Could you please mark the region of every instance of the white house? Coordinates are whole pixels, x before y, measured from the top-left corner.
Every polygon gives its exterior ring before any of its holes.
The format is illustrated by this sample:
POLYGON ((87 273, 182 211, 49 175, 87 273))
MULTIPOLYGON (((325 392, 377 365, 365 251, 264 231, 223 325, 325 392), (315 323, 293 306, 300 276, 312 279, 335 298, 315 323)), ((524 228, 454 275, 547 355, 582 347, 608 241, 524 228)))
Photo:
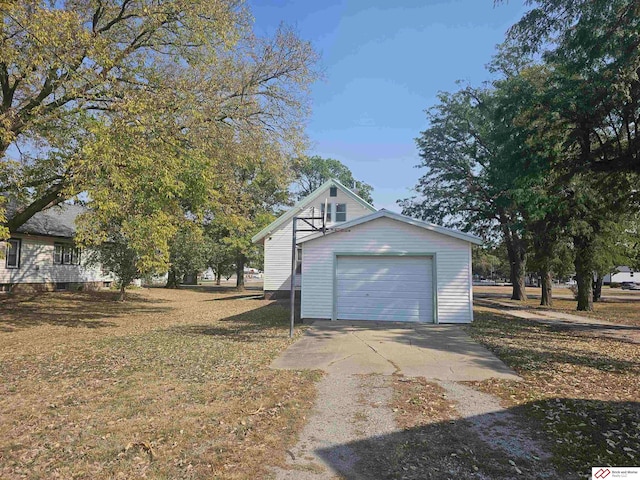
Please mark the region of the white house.
POLYGON ((68 289, 82 289, 102 287, 104 284, 112 281, 112 277, 99 267, 87 265, 82 251, 74 245, 73 240, 75 233, 75 218, 86 209, 78 205, 62 204, 36 214, 16 231, 4 242, 5 258, 0 263, 0 291, 26 290, 35 291, 44 291, 68 289))
MULTIPOLYGON (((301 255, 301 318, 306 319, 401 321, 435 323, 467 323, 473 320, 472 294, 471 246, 482 242, 477 237, 417 220, 385 210, 369 211, 345 222, 333 223, 327 231, 308 233, 297 240, 301 255)), ((269 269, 277 267, 277 277, 283 290, 287 288, 291 265, 291 252, 278 263, 278 251, 284 253, 292 250, 291 221, 291 210, 278 219, 274 224, 289 215, 280 225, 283 230, 288 222, 288 245, 282 237, 280 250, 270 251, 271 245, 265 241, 265 283, 274 273, 269 269)), ((300 212, 307 208, 306 199, 296 206, 300 212)), ((322 193, 313 192, 311 203, 322 197, 322 193)), ((264 288, 267 294, 274 284, 270 284, 264 288)), ((255 241, 261 240, 257 235, 255 241)))
POLYGON ((603 283, 606 284, 628 282, 632 282, 636 283, 640 282, 640 273, 636 272, 631 268, 627 266, 618 266, 615 273, 605 275, 603 278, 603 283))
MULTIPOLYGON (((288 297, 290 290, 292 251, 293 217, 320 217, 324 215, 324 205, 327 204, 326 221, 326 227, 330 228, 369 214, 377 210, 337 180, 329 180, 309 195, 303 199, 252 238, 253 243, 264 244, 264 289, 266 298, 288 297)), ((314 232, 297 232, 297 240, 301 239, 314 232)), ((322 221, 317 220, 310 222, 318 228, 322 227, 322 221)), ((299 275, 296 286, 300 287, 299 275)), ((300 227, 304 226, 301 221, 300 227)))

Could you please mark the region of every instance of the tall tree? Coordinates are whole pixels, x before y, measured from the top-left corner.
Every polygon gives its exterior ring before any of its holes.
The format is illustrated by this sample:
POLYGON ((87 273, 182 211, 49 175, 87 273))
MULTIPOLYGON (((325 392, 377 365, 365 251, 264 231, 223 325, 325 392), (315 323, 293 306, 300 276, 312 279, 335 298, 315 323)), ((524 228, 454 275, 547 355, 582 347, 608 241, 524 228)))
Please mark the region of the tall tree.
MULTIPOLYGON (((476 89, 468 87, 453 94, 442 93, 439 97, 440 103, 428 111, 429 128, 422 133, 417 142, 422 162, 420 166, 428 169, 416 186, 417 196, 400 201, 403 213, 475 233, 486 238, 502 238, 507 248, 510 266, 510 278, 513 286, 512 299, 526 300, 525 280, 526 262, 529 240, 515 190, 523 187, 514 182, 523 170, 522 158, 515 154, 519 149, 509 150, 502 140, 515 134, 513 125, 507 117, 499 115, 498 98, 492 88, 476 89)), ((519 146, 513 140, 509 146, 519 146)))
POLYGON ((180 229, 170 243, 169 270, 167 284, 167 288, 178 288, 186 275, 191 274, 196 275, 207 268, 208 253, 209 246, 204 235, 202 227, 197 223, 192 221, 186 220, 180 229))
POLYGON ((314 191, 325 182, 330 179, 335 178, 347 187, 354 189, 359 196, 366 201, 371 204, 373 203, 372 195, 373 189, 371 185, 355 179, 350 169, 338 160, 316 156, 303 157, 297 161, 294 167, 294 176, 295 194, 298 199, 304 198, 314 191))
POLYGON ((291 171, 288 158, 278 154, 278 146, 267 148, 252 153, 248 151, 226 152, 237 157, 237 161, 227 163, 228 170, 225 182, 219 188, 220 194, 228 200, 212 211, 212 221, 208 228, 215 238, 224 244, 226 252, 233 256, 236 269, 237 285, 240 290, 244 288, 244 267, 249 263, 261 260, 262 250, 251 242, 251 237, 272 221, 274 208, 287 202, 289 195, 288 186, 291 179, 291 171))
POLYGON ((640 70, 640 4, 633 0, 533 0, 528 2, 533 8, 509 32, 510 46, 526 55, 538 54, 544 63, 548 76, 541 103, 557 125, 561 125, 565 133, 561 158, 568 195, 566 199, 572 214, 569 225, 573 242, 578 288, 578 310, 592 310, 592 280, 596 266, 598 239, 613 217, 632 207, 636 181, 630 181, 624 173, 640 173, 640 140, 637 127, 640 117, 640 82, 637 75, 640 70), (615 174, 592 177, 587 171, 615 174))
POLYGON ((508 32, 511 43, 526 54, 539 54, 550 70, 548 106, 565 122, 569 133, 566 149, 574 154, 566 158, 573 168, 604 172, 640 172, 640 139, 637 126, 640 121, 640 34, 640 4, 635 0, 530 0, 526 3, 534 7, 508 32))
MULTIPOLYGON (((286 150, 299 141, 301 120, 308 114, 307 85, 317 76, 313 68, 317 56, 310 46, 284 27, 271 38, 259 38, 252 34, 248 11, 239 0, 152 1, 110 0, 77 0, 62 2, 29 1, 2 3, 0 63, 0 190, 9 194, 19 207, 6 222, 12 232, 38 211, 85 190, 93 200, 105 182, 95 182, 95 170, 105 173, 122 168, 130 174, 120 177, 117 187, 127 192, 141 183, 126 154, 118 156, 118 162, 96 154, 102 145, 120 134, 135 138, 135 144, 124 142, 133 149, 146 150, 148 161, 144 169, 151 176, 164 177, 167 183, 180 183, 166 167, 169 160, 155 162, 168 152, 175 165, 195 157, 216 159, 226 144, 239 136, 269 132, 272 143, 279 141, 286 150)), ((206 168, 205 175, 214 175, 213 159, 206 168)))

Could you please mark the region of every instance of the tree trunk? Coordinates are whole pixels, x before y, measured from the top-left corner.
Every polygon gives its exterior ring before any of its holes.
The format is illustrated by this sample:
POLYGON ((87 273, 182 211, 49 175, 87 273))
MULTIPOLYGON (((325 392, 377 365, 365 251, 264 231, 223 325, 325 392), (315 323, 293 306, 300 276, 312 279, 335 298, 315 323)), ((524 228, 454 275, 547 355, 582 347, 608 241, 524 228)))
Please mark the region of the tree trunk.
POLYGON ((171 268, 168 273, 167 283, 166 284, 165 288, 172 288, 176 289, 179 288, 179 283, 175 270, 171 268))
POLYGON ((599 302, 601 298, 603 282, 603 277, 602 275, 598 273, 596 279, 593 284, 593 302, 599 302))
POLYGON ((552 306, 553 302, 552 293, 552 276, 551 271, 547 268, 543 268, 540 273, 541 287, 541 306, 552 306))
POLYGON ((123 281, 122 283, 121 281, 120 288, 119 296, 118 300, 122 302, 124 302, 126 299, 126 286, 123 281))
POLYGON ((236 288, 238 290, 244 290, 245 286, 244 277, 244 268, 246 259, 244 255, 239 254, 236 260, 236 277, 237 275, 236 288))
POLYGON ((574 244, 576 252, 574 262, 576 273, 576 280, 578 289, 577 298, 577 311, 593 311, 593 270, 592 265, 593 251, 591 243, 589 239, 581 238, 574 238, 574 244))
POLYGON ((509 258, 510 266, 510 280, 512 284, 512 300, 526 301, 527 297, 525 285, 526 261, 526 249, 521 239, 514 236, 509 231, 505 236, 505 241, 509 258))
POLYGON ((219 270, 216 270, 215 277, 215 284, 219 286, 220 284, 221 286, 221 278, 222 276, 219 270))

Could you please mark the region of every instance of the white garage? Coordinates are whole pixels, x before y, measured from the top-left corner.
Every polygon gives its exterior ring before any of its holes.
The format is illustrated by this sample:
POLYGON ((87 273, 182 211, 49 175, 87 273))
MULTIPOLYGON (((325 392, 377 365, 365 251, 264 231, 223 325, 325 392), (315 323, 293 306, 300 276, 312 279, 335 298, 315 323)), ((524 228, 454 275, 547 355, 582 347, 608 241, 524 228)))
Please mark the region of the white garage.
POLYGON ((359 320, 434 323, 470 323, 473 317, 472 305, 471 245, 482 243, 477 237, 417 220, 384 210, 374 213, 343 224, 338 228, 306 237, 299 242, 302 249, 301 313, 302 319, 359 320))

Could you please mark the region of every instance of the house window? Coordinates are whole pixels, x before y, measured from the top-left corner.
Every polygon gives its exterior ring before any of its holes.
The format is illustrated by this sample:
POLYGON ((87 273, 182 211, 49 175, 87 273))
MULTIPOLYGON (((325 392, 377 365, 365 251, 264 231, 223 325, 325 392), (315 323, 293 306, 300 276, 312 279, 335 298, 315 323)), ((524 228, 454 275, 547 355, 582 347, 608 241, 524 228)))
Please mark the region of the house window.
POLYGON ((330 197, 337 197, 337 187, 333 186, 335 187, 330 187, 330 197))
MULTIPOLYGON (((331 209, 332 211, 331 205, 333 204, 327 204, 326 222, 328 223, 332 221, 331 214, 331 209)), ((322 203, 320 208, 321 212, 321 214, 324 218, 325 212, 325 205, 326 204, 322 203)))
POLYGON ((20 268, 21 239, 9 239, 6 243, 6 256, 5 254, 6 261, 6 268, 20 268))
POLYGON ((296 274, 299 275, 301 274, 302 260, 302 249, 301 247, 297 247, 296 260, 296 274))
POLYGON ((79 248, 75 247, 71 244, 56 243, 54 246, 54 264, 59 265, 79 265, 80 263, 81 252, 79 248))
POLYGON ((338 222, 345 222, 346 220, 346 204, 336 204, 336 210, 335 221, 338 222))

